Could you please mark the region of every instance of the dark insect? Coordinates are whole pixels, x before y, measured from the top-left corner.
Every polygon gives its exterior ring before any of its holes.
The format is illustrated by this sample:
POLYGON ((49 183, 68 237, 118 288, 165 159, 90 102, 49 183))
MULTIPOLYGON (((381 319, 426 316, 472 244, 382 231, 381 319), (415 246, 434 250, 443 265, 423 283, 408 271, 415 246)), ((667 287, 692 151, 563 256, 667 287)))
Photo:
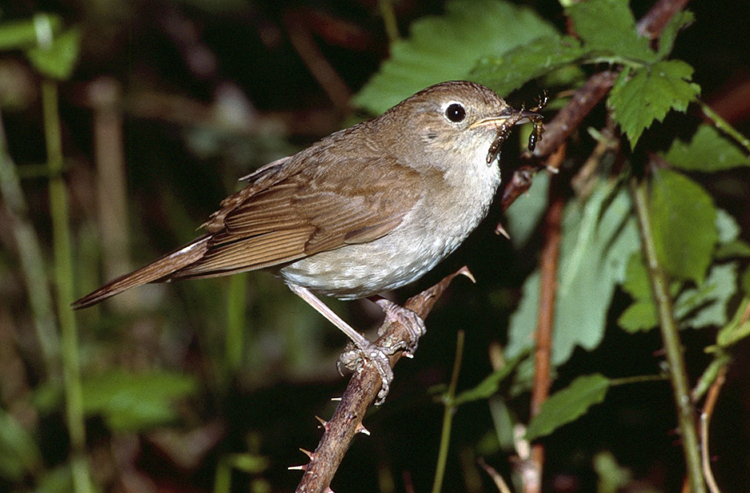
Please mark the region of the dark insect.
POLYGON ((541 141, 544 129, 542 123, 543 117, 539 112, 547 105, 549 100, 547 91, 545 90, 539 100, 537 106, 530 110, 527 110, 523 107, 517 112, 503 123, 498 129, 497 134, 489 149, 486 160, 488 165, 501 155, 501 144, 506 140, 514 125, 524 118, 526 118, 533 123, 533 129, 529 137, 528 144, 529 151, 533 152, 537 142, 541 141))
POLYGON ((511 130, 516 123, 525 117, 523 109, 506 120, 503 123, 499 128, 496 136, 489 149, 486 160, 488 165, 492 163, 495 159, 499 157, 501 152, 501 145, 511 132, 511 130))
POLYGON ((536 115, 530 118, 533 124, 533 129, 529 137, 528 144, 528 150, 532 153, 535 149, 536 143, 542 140, 542 136, 544 129, 542 123, 543 116, 537 114, 549 103, 548 93, 545 89, 536 107, 529 111, 536 114, 536 115))

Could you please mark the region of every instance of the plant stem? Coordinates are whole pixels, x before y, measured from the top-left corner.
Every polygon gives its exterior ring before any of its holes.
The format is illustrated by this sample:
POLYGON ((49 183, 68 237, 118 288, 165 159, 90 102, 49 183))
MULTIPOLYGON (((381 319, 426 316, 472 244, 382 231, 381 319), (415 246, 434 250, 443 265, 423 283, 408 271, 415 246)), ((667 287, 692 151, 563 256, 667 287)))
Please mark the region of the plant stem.
POLYGON ((701 467, 701 461, 696 430, 695 413, 690 396, 690 391, 678 328, 673 315, 673 303, 669 291, 669 283, 657 256, 650 221, 647 192, 645 182, 638 183, 637 179, 631 178, 630 185, 634 205, 637 216, 643 251, 658 315, 659 323, 669 368, 669 373, 677 409, 678 424, 685 456, 686 467, 692 493, 706 493, 701 467))
POLYGON ((18 170, 9 153, 4 128, 0 116, 0 192, 11 223, 10 227, 17 243, 18 253, 31 308, 37 337, 45 364, 46 378, 59 384, 60 364, 60 344, 55 317, 53 303, 49 288, 42 251, 38 237, 28 215, 28 208, 21 185, 18 170))
POLYGON ((392 44, 400 39, 400 37, 397 20, 395 14, 392 0, 378 0, 378 7, 383 20, 385 29, 389 42, 392 44))
POLYGON ((456 389, 462 361, 464 338, 464 331, 460 330, 457 336, 456 352, 451 379, 448 390, 444 398, 445 407, 444 412, 439 452, 432 492, 437 493, 441 491, 447 460, 452 426, 452 419, 456 409, 454 404, 456 389))
POLYGON ((750 152, 750 139, 739 132, 730 124, 717 113, 707 104, 703 101, 699 101, 703 113, 712 120, 715 126, 724 133, 729 136, 739 144, 748 152, 750 152))
POLYGON ((64 164, 60 123, 58 108, 58 90, 56 82, 45 79, 42 83, 42 98, 48 165, 50 177, 49 194, 52 223, 55 272, 55 279, 57 290, 57 308, 61 333, 62 359, 67 425, 72 448, 71 469, 76 493, 92 492, 90 476, 86 455, 86 440, 80 375, 77 331, 75 315, 69 305, 74 299, 72 253, 69 226, 68 200, 63 171, 64 164))

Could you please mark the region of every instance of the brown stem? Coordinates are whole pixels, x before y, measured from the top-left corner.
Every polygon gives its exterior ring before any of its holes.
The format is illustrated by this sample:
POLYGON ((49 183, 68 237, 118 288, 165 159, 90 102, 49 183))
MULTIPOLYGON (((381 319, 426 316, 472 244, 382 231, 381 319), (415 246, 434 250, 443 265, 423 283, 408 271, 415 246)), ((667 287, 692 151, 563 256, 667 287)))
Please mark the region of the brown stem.
MULTIPOLYGON (((557 286, 559 253, 561 241, 562 216, 565 201, 554 180, 550 189, 550 205, 545 216, 545 242, 541 257, 541 285, 537 331, 535 335, 536 342, 535 353, 535 369, 534 382, 531 398, 531 417, 538 415, 542 405, 549 397, 552 342, 555 312, 555 298, 557 286)), ((537 476, 533 481, 524 484, 526 493, 537 493, 541 491, 544 451, 543 445, 537 443, 532 447, 531 460, 537 476)))
MULTIPOLYGON (((324 433, 315 452, 307 452, 310 458, 309 463, 299 468, 305 471, 303 477, 296 490, 297 493, 322 493, 328 491, 330 483, 354 436, 364 430, 361 423, 366 411, 374 402, 381 385, 380 375, 375 367, 365 361, 362 370, 353 375, 341 400, 330 421, 324 423, 324 433)), ((423 319, 429 314, 437 300, 457 275, 465 275, 471 279, 469 270, 465 267, 445 278, 437 284, 407 300, 404 306, 413 311, 423 319)), ((404 341, 408 343, 416 343, 405 326, 398 322, 394 322, 388 325, 382 335, 375 341, 376 345, 382 346, 391 341, 404 341)), ((403 354, 399 352, 389 358, 392 368, 403 354)))

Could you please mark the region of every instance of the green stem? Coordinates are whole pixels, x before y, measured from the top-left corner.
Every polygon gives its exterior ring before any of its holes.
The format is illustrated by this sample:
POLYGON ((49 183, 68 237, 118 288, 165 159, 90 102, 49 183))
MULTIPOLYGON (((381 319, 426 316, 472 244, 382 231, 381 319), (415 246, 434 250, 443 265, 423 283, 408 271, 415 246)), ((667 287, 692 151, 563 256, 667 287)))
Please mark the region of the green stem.
POLYGON ((52 301, 40 242, 28 215, 28 208, 21 185, 18 170, 9 153, 4 128, 0 117, 0 192, 11 223, 11 229, 16 240, 21 267, 23 272, 37 337, 45 364, 46 378, 59 384, 60 362, 60 344, 52 301))
POLYGON ((378 3, 379 10, 384 22, 384 25, 389 42, 392 44, 400 39, 397 21, 393 6, 392 0, 379 0, 378 3))
POLYGON ((687 471, 692 493, 705 493, 705 485, 702 473, 694 410, 692 403, 681 343, 677 325, 673 315, 673 302, 670 295, 668 279, 658 259, 652 233, 645 182, 638 183, 633 177, 630 182, 630 187, 638 222, 642 245, 654 298, 657 308, 659 323, 669 368, 669 373, 677 409, 678 426, 681 435, 687 471))
POLYGON ((448 390, 444 397, 444 402, 445 406, 443 420, 439 453, 432 493, 440 493, 444 476, 448 453, 452 424, 452 420, 456 407, 454 404, 458 378, 462 361, 464 338, 464 333, 462 330, 458 332, 457 339, 456 352, 451 379, 448 390))
POLYGON ((227 322, 227 329, 225 339, 225 364, 231 378, 241 368, 243 351, 245 346, 244 339, 246 321, 247 317, 246 315, 247 275, 235 275, 230 277, 229 288, 227 322))
POLYGON ((739 132, 730 124, 714 111, 709 105, 702 101, 699 102, 703 113, 714 122, 717 128, 732 138, 739 144, 744 147, 747 152, 750 152, 750 139, 739 132))
POLYGON ((66 415, 72 450, 71 467, 76 493, 92 492, 89 468, 86 459, 86 439, 80 375, 77 330, 75 317, 70 305, 74 300, 72 253, 69 226, 68 200, 63 171, 64 162, 63 157, 60 122, 58 110, 58 94, 56 81, 44 80, 42 84, 42 99, 48 163, 50 177, 49 196, 52 219, 52 225, 55 271, 55 279, 57 290, 57 308, 61 333, 62 358, 64 389, 66 400, 66 415))

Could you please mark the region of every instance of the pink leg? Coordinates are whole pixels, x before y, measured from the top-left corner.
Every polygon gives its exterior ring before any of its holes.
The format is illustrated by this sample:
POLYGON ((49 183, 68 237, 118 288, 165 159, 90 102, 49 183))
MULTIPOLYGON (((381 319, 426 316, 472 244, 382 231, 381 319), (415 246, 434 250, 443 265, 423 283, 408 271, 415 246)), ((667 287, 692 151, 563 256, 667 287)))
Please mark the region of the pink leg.
MULTIPOLYGON (((348 336, 362 355, 373 364, 380 374, 382 382, 376 405, 382 404, 388 393, 390 384, 393 379, 393 374, 389 358, 385 351, 371 342, 350 326, 310 291, 306 288, 292 284, 288 284, 289 288, 327 319, 348 336)), ((351 351, 346 351, 339 360, 350 370, 356 370, 359 357, 351 351)))

